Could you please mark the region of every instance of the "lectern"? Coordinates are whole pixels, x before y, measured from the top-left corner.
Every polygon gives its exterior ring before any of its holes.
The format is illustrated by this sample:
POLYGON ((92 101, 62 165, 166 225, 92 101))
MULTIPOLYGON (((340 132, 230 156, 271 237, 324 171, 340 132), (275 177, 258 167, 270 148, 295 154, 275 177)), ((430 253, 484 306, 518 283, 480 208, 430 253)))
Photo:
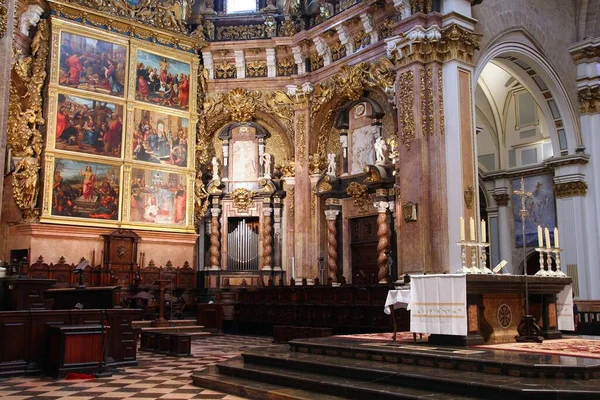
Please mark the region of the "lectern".
POLYGON ((154 282, 153 285, 158 285, 160 294, 159 299, 159 318, 151 323, 151 327, 169 327, 169 321, 164 318, 165 294, 165 289, 167 285, 171 283, 171 280, 165 280, 161 279, 154 282))

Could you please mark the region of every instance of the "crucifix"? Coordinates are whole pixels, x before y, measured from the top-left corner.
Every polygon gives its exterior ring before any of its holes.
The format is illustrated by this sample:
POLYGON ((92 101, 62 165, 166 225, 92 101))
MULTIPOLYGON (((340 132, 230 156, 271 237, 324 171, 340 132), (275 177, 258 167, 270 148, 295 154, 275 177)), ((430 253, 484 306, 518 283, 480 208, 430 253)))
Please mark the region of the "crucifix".
POLYGON ((521 218, 522 228, 523 264, 524 271, 525 295, 525 313, 517 329, 519 336, 516 337, 517 342, 537 342, 541 343, 543 340, 540 327, 535 323, 535 319, 529 312, 528 283, 527 277, 526 246, 526 229, 525 224, 528 213, 526 206, 526 200, 532 196, 532 193, 525 190, 524 178, 521 177, 520 189, 513 191, 514 194, 520 197, 521 205, 519 212, 521 218))

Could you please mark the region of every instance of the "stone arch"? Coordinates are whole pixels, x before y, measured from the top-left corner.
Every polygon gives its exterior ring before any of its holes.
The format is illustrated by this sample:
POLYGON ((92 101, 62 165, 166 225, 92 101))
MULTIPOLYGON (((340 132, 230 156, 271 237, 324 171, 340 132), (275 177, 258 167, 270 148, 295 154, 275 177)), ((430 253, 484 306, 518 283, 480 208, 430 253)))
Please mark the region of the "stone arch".
MULTIPOLYGON (((537 86, 531 75, 537 75, 547 88, 554 101, 564 128, 567 141, 567 153, 572 154, 584 144, 580 133, 577 114, 567 90, 563 82, 555 70, 543 55, 522 31, 518 32, 511 32, 501 37, 481 54, 477 63, 474 76, 475 82, 477 82, 482 71, 486 64, 495 59, 500 59, 514 66, 513 73, 533 88, 537 86), (528 66, 531 71, 524 71, 528 66)), ((557 155, 561 154, 557 129, 555 128, 550 131, 554 152, 557 155)), ((538 98, 541 107, 548 106, 547 101, 538 98)), ((533 89, 532 93, 537 92, 533 89)))

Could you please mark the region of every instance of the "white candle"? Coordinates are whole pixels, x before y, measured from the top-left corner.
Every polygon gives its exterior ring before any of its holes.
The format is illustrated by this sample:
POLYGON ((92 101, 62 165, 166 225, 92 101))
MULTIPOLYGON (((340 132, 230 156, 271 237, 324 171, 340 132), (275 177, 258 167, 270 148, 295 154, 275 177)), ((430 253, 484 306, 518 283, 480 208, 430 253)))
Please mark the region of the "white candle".
POLYGON ((545 230, 545 234, 546 248, 549 249, 551 248, 550 237, 549 229, 546 226, 545 230))
POLYGON ((559 234, 558 229, 556 226, 554 229, 554 240, 555 248, 560 248, 559 239, 559 234))
POLYGON ((460 239, 461 241, 465 241, 465 222, 463 217, 460 217, 460 239))
POLYGON ((538 227, 538 246, 539 248, 543 248, 543 233, 542 228, 539 224, 538 227))
POLYGON ((474 242, 475 240, 475 222, 472 216, 470 219, 470 238, 471 242, 474 242))
POLYGON ((482 219, 481 222, 481 238, 482 243, 486 243, 487 236, 486 227, 486 221, 482 219))

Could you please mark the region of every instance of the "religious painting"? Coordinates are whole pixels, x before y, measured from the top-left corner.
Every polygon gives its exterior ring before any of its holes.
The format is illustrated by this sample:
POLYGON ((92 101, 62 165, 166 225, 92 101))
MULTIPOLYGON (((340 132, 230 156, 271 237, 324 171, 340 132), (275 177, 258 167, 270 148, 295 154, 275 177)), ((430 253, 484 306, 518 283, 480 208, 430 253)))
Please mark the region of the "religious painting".
POLYGON ((375 126, 364 126, 366 127, 359 128, 353 131, 351 137, 351 163, 350 174, 357 174, 362 173, 366 165, 375 165, 375 153, 374 149, 375 135, 375 126))
POLYGON ((121 147, 123 132, 123 106, 112 102, 67 94, 59 94, 57 100, 57 110, 54 136, 56 149, 111 157, 121 157, 121 147))
POLYGON ((187 200, 187 175, 150 169, 132 168, 131 180, 130 222, 150 224, 186 225, 187 212, 186 208, 187 200))
POLYGON ((256 181, 258 177, 257 152, 257 147, 255 141, 245 140, 235 140, 232 144, 232 181, 256 181))
POLYGON ((56 158, 54 164, 54 173, 52 181, 52 204, 51 215, 67 217, 89 218, 99 220, 118 220, 119 210, 119 200, 120 166, 80 160, 75 160, 64 158, 56 158))
MULTIPOLYGON (((525 198, 525 207, 528 212, 525 224, 525 234, 526 238, 525 243, 527 247, 538 247, 538 233, 537 229, 538 225, 550 229, 551 242, 554 243, 554 228, 556 224, 555 199, 554 197, 552 176, 548 175, 541 175, 528 177, 524 179, 525 187, 525 191, 531 193, 531 197, 525 198)), ((513 212, 515 225, 516 247, 523 247, 522 226, 520 212, 521 206, 521 198, 514 193, 512 198, 513 206, 513 212)), ((520 179, 513 179, 512 184, 512 190, 520 190, 521 184, 520 179)))
POLYGON ((122 45, 91 37, 67 32, 62 32, 60 39, 59 60, 59 72, 58 81, 59 85, 99 93, 121 97, 124 97, 124 91, 126 79, 127 47, 122 45))
POLYGON ((139 108, 135 108, 133 114, 133 122, 132 127, 133 133, 132 148, 134 160, 139 161, 182 167, 187 167, 188 159, 189 119, 172 114, 139 108))
POLYGON ((154 104, 188 111, 189 105, 190 83, 190 74, 191 68, 189 63, 182 62, 165 56, 155 54, 139 49, 138 48, 136 56, 136 84, 135 99, 154 104))

